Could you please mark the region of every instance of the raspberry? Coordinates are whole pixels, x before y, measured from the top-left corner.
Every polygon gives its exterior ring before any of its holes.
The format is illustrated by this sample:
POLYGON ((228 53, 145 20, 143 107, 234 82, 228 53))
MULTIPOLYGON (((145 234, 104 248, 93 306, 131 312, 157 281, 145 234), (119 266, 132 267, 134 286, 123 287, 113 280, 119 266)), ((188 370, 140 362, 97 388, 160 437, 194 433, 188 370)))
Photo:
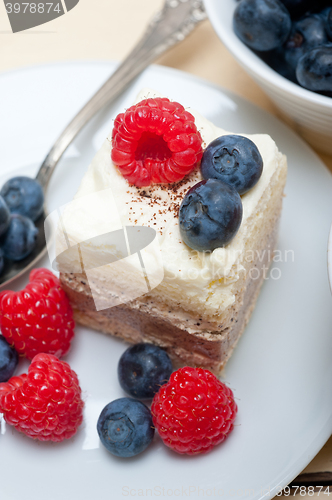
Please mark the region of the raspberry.
POLYGON ((196 127, 193 115, 186 111, 182 105, 176 102, 172 102, 166 98, 149 98, 138 103, 116 117, 112 134, 112 160, 123 176, 130 184, 134 184, 138 187, 148 186, 153 183, 172 183, 181 180, 195 168, 202 156, 202 138, 196 127))
POLYGON ((17 430, 32 438, 42 441, 53 441, 58 442, 72 437, 76 432, 83 419, 83 408, 84 404, 81 398, 81 390, 76 373, 70 367, 66 362, 60 361, 54 356, 47 354, 38 354, 32 361, 27 374, 13 377, 7 382, 0 384, 0 412, 2 412, 7 423, 14 426, 17 430))
POLYGON ((210 371, 199 368, 184 367, 179 369, 172 374, 168 383, 162 386, 159 391, 154 397, 151 408, 153 423, 165 444, 172 449, 179 453, 192 455, 207 452, 226 438, 233 428, 233 424, 237 411, 237 407, 231 389, 217 379, 210 371))
POLYGON ((6 291, 0 293, 0 327, 3 335, 10 345, 14 346, 18 353, 30 359, 40 352, 52 354, 60 357, 68 352, 73 335, 75 326, 72 309, 65 293, 61 288, 59 279, 49 270, 41 268, 33 270, 30 274, 30 283, 20 292, 6 291))

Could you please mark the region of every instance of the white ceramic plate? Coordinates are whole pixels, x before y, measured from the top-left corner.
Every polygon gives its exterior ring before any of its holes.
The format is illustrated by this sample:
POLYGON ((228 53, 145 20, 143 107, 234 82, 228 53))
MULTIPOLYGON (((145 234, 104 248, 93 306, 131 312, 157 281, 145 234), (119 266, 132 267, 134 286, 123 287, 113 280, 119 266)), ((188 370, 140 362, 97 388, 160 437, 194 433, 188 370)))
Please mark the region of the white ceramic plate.
MULTIPOLYGON (((84 425, 72 440, 59 444, 36 443, 1 423, 0 456, 1 469, 0 498, 15 500, 105 500, 132 497, 246 498, 251 500, 272 496, 302 471, 330 436, 332 427, 332 307, 327 275, 326 251, 332 208, 332 177, 314 153, 290 130, 260 109, 229 92, 186 74, 161 67, 150 67, 112 107, 96 117, 77 139, 57 169, 49 187, 48 203, 50 211, 71 199, 90 161, 112 126, 112 119, 118 111, 129 106, 140 89, 149 86, 184 104, 193 107, 225 129, 239 133, 267 132, 271 134, 289 159, 289 173, 279 243, 281 262, 274 262, 273 273, 269 273, 250 323, 227 367, 225 380, 233 388, 239 408, 235 429, 226 442, 205 456, 190 457, 180 456, 167 449, 157 436, 149 449, 140 456, 130 459, 115 458, 100 445, 96 430, 97 417, 106 403, 124 395, 118 384, 116 374, 117 362, 126 345, 112 338, 78 327, 72 349, 67 360, 78 373, 86 403, 84 425)), ((73 115, 106 78, 114 67, 111 63, 92 63, 80 62, 45 66, 3 74, 0 78, 1 112, 0 135, 0 168, 4 179, 18 172, 33 174, 54 140, 73 115)), ((27 280, 26 275, 15 284, 16 288, 23 287, 27 280)), ((20 365, 20 371, 27 369, 27 361, 20 365)))

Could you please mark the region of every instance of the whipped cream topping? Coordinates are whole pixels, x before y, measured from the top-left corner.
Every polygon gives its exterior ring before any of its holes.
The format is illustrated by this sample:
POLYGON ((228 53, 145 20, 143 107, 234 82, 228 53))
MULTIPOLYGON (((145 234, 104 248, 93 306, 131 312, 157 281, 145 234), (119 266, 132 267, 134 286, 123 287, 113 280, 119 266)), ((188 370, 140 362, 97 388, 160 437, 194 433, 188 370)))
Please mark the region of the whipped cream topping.
MULTIPOLYGON (((128 184, 111 161, 111 133, 93 160, 84 177, 75 198, 76 199, 111 188, 120 220, 122 225, 131 225, 150 226, 157 231, 164 269, 164 280, 160 287, 190 296, 202 294, 203 289, 212 289, 217 285, 225 288, 217 293, 225 308, 234 301, 234 295, 228 287, 238 279, 239 265, 253 218, 260 217, 257 206, 275 171, 278 167, 281 156, 274 141, 267 135, 243 135, 251 139, 257 146, 262 156, 264 164, 262 176, 256 185, 242 197, 243 209, 243 218, 239 231, 231 242, 224 248, 218 248, 209 253, 195 251, 186 246, 180 235, 178 213, 182 200, 188 190, 202 179, 199 168, 177 184, 152 185, 146 188, 139 188, 128 184)), ((87 222, 79 211, 68 211, 64 216, 64 222, 71 244, 84 241, 90 236, 87 226, 87 222)), ((204 141, 204 147, 217 137, 229 133, 215 126, 193 109, 187 110, 194 115, 196 125, 204 141)), ((102 234, 105 230, 104 214, 100 212, 100 205, 92 204, 88 208, 89 218, 96 232, 102 234)), ((136 103, 147 97, 157 97, 161 95, 156 92, 145 88, 139 93, 136 103)), ((98 251, 102 251, 95 245, 91 253, 95 265, 98 260, 98 251)), ((115 217, 114 228, 118 230, 119 220, 115 217)), ((108 251, 104 244, 102 249, 103 254, 108 251)), ((106 282, 108 277, 104 275, 106 282)))

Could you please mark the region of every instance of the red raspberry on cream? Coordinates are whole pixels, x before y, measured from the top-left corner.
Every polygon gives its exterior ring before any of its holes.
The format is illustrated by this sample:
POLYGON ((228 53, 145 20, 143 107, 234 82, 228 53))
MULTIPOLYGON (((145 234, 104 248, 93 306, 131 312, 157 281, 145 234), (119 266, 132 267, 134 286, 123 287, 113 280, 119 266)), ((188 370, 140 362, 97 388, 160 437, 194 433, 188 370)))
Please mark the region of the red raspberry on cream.
POLYGON ((173 183, 181 180, 188 174, 195 169, 202 156, 202 138, 196 127, 193 115, 186 111, 182 105, 165 98, 157 97, 143 100, 137 104, 130 107, 125 113, 121 113, 116 117, 112 134, 112 150, 111 157, 113 162, 128 182, 139 187, 148 186, 154 183, 173 183))

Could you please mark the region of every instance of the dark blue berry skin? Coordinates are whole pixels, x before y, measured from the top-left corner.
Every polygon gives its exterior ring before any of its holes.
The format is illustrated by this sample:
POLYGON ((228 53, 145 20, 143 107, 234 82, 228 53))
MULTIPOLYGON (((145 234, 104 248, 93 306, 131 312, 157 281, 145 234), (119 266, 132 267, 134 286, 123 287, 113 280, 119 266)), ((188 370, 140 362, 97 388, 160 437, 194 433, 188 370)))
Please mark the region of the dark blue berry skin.
POLYGON ((42 188, 38 181, 29 177, 19 176, 7 181, 3 186, 0 192, 7 204, 12 214, 13 212, 27 217, 34 221, 43 213, 44 196, 42 188))
POLYGON ((163 384, 167 382, 172 372, 172 363, 167 353, 160 347, 145 343, 140 343, 130 347, 124 352, 119 361, 118 368, 118 380, 123 390, 132 396, 137 398, 144 399, 153 398, 163 384))
POLYGON ((222 181, 236 189, 240 195, 244 194, 254 186, 258 181, 262 173, 263 167, 263 160, 257 146, 249 139, 245 137, 237 135, 225 135, 216 139, 209 144, 204 152, 201 162, 201 171, 204 179, 214 178, 222 181))
POLYGON ((32 221, 26 217, 16 214, 12 214, 9 227, 7 231, 0 240, 0 245, 6 258, 15 261, 21 260, 28 256, 33 250, 35 246, 38 233, 38 230, 32 221))
POLYGON ((326 28, 327 34, 330 40, 332 41, 332 9, 330 6, 326 21, 326 28))
POLYGON ((180 232, 183 240, 191 249, 199 251, 212 251, 216 248, 223 247, 229 243, 235 236, 241 224, 243 211, 241 198, 237 191, 232 187, 217 179, 208 179, 200 182, 191 188, 186 194, 182 202, 179 213, 179 222, 180 232))
POLYGON ((319 12, 319 14, 323 19, 325 23, 327 22, 331 9, 331 7, 327 7, 325 8, 319 12))
POLYGON ((292 16, 296 16, 303 15, 310 7, 312 3, 312 0, 280 0, 285 6, 292 16))
POLYGON ((312 91, 325 92, 332 92, 332 43, 321 46, 310 51, 300 58, 297 67, 296 73, 299 83, 304 87, 312 91))
POLYGON ((121 398, 111 402, 102 410, 97 423, 97 430, 101 441, 108 451, 119 457, 132 457, 144 451, 151 442, 154 436, 154 430, 151 412, 142 402, 129 398, 121 398))
POLYGON ((291 34, 285 43, 283 47, 285 62, 288 66, 293 78, 296 78, 296 70, 299 59, 307 52, 314 48, 327 43, 328 41, 326 30, 326 26, 323 17, 317 14, 311 14, 293 23, 291 34))
POLYGON ((4 337, 0 335, 0 383, 8 381, 13 375, 18 364, 18 354, 15 349, 10 346, 4 337))
POLYGON ((295 69, 285 62, 285 56, 284 45, 274 50, 259 54, 262 59, 273 69, 279 74, 284 77, 297 84, 296 74, 295 69))
POLYGON ((284 43, 289 35, 291 27, 291 20, 289 12, 279 0, 241 0, 234 11, 233 24, 234 30, 238 37, 247 45, 253 49, 259 51, 267 51, 272 50, 284 43))
POLYGON ((4 259, 4 254, 2 249, 0 247, 0 275, 1 275, 3 271, 5 266, 4 259))
POLYGON ((4 234, 8 228, 10 223, 10 212, 8 207, 3 197, 0 194, 0 236, 4 234))

